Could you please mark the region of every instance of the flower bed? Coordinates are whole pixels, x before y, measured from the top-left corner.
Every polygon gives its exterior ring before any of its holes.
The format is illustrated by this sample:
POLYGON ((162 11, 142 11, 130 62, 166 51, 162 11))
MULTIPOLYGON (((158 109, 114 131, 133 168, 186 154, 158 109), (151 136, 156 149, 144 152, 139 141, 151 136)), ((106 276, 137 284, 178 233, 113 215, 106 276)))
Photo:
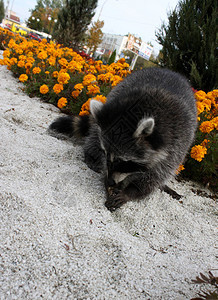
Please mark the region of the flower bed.
MULTIPOLYGON (((0 29, 0 39, 3 46, 8 48, 4 51, 3 58, 0 63, 6 65, 24 84, 24 90, 31 96, 38 96, 42 99, 57 106, 65 113, 82 115, 89 114, 89 107, 90 99, 93 98, 104 103, 107 95, 111 90, 115 86, 121 81, 130 73, 128 64, 122 58, 118 62, 110 65, 103 65, 102 61, 94 61, 85 55, 82 56, 69 48, 64 48, 51 42, 49 44, 45 39, 40 42, 33 40, 27 40, 18 35, 14 35, 8 31, 0 29)), ((180 166, 178 171, 184 170, 182 173, 186 176, 204 183, 209 183, 213 187, 217 187, 216 178, 218 139, 217 140, 218 117, 217 118, 218 106, 217 102, 218 96, 218 90, 214 90, 206 94, 203 90, 195 93, 199 124, 196 136, 195 145, 192 147, 185 164, 180 166)))
MULTIPOLYGON (((69 48, 64 48, 54 43, 48 43, 45 39, 40 42, 33 40, 28 40, 17 35, 12 38, 10 32, 10 40, 7 40, 7 49, 3 52, 4 59, 0 61, 1 64, 5 64, 24 84, 24 90, 31 96, 38 96, 48 102, 55 104, 65 113, 85 115, 89 113, 89 98, 95 98, 99 101, 105 102, 107 95, 111 89, 130 73, 128 65, 123 58, 117 62, 110 65, 103 65, 102 61, 94 61, 91 59, 87 59, 88 56, 83 55, 83 57, 69 48)), ((7 31, 4 30, 4 36, 7 31)))

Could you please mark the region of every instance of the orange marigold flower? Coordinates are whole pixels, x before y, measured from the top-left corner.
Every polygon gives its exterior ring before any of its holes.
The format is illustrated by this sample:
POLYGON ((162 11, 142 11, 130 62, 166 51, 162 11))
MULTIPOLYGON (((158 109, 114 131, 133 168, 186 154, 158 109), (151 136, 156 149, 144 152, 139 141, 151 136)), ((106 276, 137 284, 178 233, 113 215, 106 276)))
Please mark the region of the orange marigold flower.
POLYGON ((58 101, 57 106, 60 108, 62 108, 66 106, 67 104, 67 99, 65 97, 61 97, 58 101))
POLYGON ((28 80, 28 76, 25 74, 21 74, 19 78, 20 81, 23 82, 27 81, 28 80))
POLYGON ((47 58, 47 54, 46 51, 41 51, 38 55, 37 57, 40 59, 46 59, 47 58))
POLYGON ((19 60, 21 61, 18 61, 17 66, 22 68, 23 67, 25 66, 25 62, 23 60, 19 60))
POLYGON ((52 66, 54 66, 56 62, 56 58, 52 56, 50 56, 48 60, 48 63, 52 66))
POLYGON ((178 169, 176 171, 177 176, 181 171, 185 169, 184 166, 185 165, 179 165, 178 169))
POLYGON ((60 84, 67 84, 70 79, 70 75, 69 74, 65 72, 62 72, 58 74, 58 79, 57 79, 60 84))
POLYGON ((125 58, 122 58, 118 60, 118 63, 124 64, 125 62, 125 58))
POLYGON ((200 145, 204 147, 208 147, 209 149, 209 145, 208 145, 210 141, 211 140, 205 139, 204 139, 202 143, 200 145))
POLYGON ((80 93, 80 91, 78 90, 76 90, 72 92, 72 97, 76 99, 79 95, 80 93))
POLYGON ((49 90, 48 86, 44 84, 44 86, 43 84, 40 88, 40 92, 41 94, 45 94, 49 92, 49 90))
POLYGON ((58 62, 61 66, 66 67, 67 67, 68 63, 68 61, 64 58, 62 58, 58 60, 58 62))
POLYGON ((194 94, 194 95, 197 100, 200 101, 204 100, 206 97, 206 93, 204 91, 200 90, 198 91, 194 94))
POLYGON ((100 93, 100 88, 98 86, 94 85, 90 85, 86 88, 88 89, 87 94, 90 95, 94 95, 98 93, 100 93))
POLYGON ((54 92, 57 94, 59 94, 63 89, 63 85, 61 84, 55 84, 53 88, 54 92))
POLYGON ((28 69, 29 67, 29 70, 32 66, 33 65, 29 62, 28 61, 25 65, 25 68, 28 69))
POLYGON ((79 114, 80 116, 89 115, 89 111, 85 110, 82 111, 82 109, 79 114))
POLYGON ((115 75, 111 78, 112 86, 116 86, 117 84, 123 80, 120 76, 116 75, 115 75))
POLYGON ((10 65, 18 64, 17 63, 17 58, 11 58, 10 61, 10 65))
POLYGON ((210 121, 205 121, 204 123, 203 121, 199 127, 200 131, 204 133, 210 133, 214 128, 214 124, 210 121))
POLYGON ((86 86, 92 83, 95 83, 96 81, 96 76, 92 74, 87 74, 89 75, 84 76, 83 81, 83 85, 86 86))
POLYGON ((214 97, 218 97, 218 89, 216 89, 212 91, 214 97))
POLYGON ((79 114, 80 116, 87 115, 91 112, 89 112, 90 106, 90 101, 94 99, 99 101, 103 103, 107 102, 106 101, 106 97, 105 97, 102 95, 98 95, 93 98, 90 98, 82 105, 81 110, 79 114))
POLYGON ((210 121, 217 130, 218 128, 218 117, 213 118, 211 121, 210 121))
POLYGON ((198 115, 202 113, 204 110, 204 106, 202 102, 197 102, 199 101, 196 102, 197 110, 198 115))
POLYGON ((202 103, 204 106, 206 110, 206 111, 210 111, 211 107, 211 101, 208 99, 204 99, 202 102, 202 103))
POLYGON ((82 91, 81 90, 85 87, 80 83, 79 83, 75 85, 74 88, 74 89, 82 91))
POLYGON ((34 75, 35 74, 39 74, 41 71, 42 70, 38 67, 34 67, 32 71, 34 75))
POLYGON ((107 102, 106 101, 106 97, 102 95, 96 95, 93 99, 100 101, 103 103, 107 102))
POLYGON ((56 78, 58 77, 58 71, 54 71, 52 74, 53 77, 56 78))
POLYGON ((196 160, 200 162, 201 162, 207 152, 207 151, 206 147, 204 147, 200 145, 195 145, 197 146, 192 147, 191 152, 191 157, 196 160))

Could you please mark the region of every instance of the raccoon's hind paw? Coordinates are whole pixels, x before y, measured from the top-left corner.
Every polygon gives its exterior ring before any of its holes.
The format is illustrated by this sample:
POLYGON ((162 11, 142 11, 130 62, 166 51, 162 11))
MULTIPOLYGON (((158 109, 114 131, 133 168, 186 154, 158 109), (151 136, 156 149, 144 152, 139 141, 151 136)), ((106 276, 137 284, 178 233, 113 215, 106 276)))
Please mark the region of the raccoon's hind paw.
POLYGON ((105 203, 105 207, 106 205, 107 209, 111 211, 111 212, 117 210, 115 209, 119 208, 129 200, 129 197, 123 193, 123 192, 116 189, 110 189, 112 190, 108 191, 108 197, 106 202, 105 203))

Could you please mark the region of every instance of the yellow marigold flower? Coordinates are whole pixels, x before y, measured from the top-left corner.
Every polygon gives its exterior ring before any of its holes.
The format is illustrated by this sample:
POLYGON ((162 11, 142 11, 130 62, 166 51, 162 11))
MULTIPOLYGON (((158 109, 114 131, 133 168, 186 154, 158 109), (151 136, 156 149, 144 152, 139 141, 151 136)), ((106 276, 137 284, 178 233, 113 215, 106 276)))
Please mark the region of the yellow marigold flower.
POLYGON ((98 80, 103 82, 107 81, 107 79, 106 74, 101 74, 99 75, 98 76, 98 80))
POLYGON ((46 59, 47 57, 47 55, 46 51, 42 51, 36 56, 40 59, 46 59))
POLYGON ((45 94, 49 92, 49 90, 48 86, 44 84, 44 86, 43 84, 40 88, 40 92, 41 94, 45 94))
POLYGON ((53 88, 53 91, 57 94, 59 94, 63 89, 63 85, 61 84, 55 84, 53 88))
POLYGON ((56 78, 58 77, 58 71, 54 71, 52 74, 53 77, 56 78))
POLYGON ((75 89, 80 91, 85 87, 80 83, 79 83, 75 85, 74 88, 75 89))
POLYGON ((124 63, 123 66, 125 68, 129 68, 129 64, 128 63, 124 63))
POLYGON ((67 99, 64 97, 63 97, 59 99, 57 105, 59 108, 62 108, 66 106, 67 104, 67 99))
POLYGON ((89 111, 85 110, 81 110, 79 114, 79 116, 89 115, 89 111))
POLYGON ((23 67, 25 66, 25 62, 23 60, 19 60, 21 61, 18 61, 17 66, 22 68, 23 67))
POLYGON ((112 86, 116 86, 117 84, 123 80, 120 76, 116 75, 115 75, 111 78, 112 86))
POLYGON ((176 171, 177 176, 181 171, 185 169, 184 166, 185 165, 179 165, 178 169, 176 171))
POLYGON ((32 64, 29 62, 28 61, 25 65, 25 68, 27 69, 30 68, 28 69, 32 68, 32 64))
POLYGON ((56 62, 56 58, 52 56, 50 56, 48 60, 48 63, 52 66, 54 66, 56 62))
POLYGON ((80 93, 80 91, 78 90, 76 90, 72 92, 72 97, 76 99, 79 95, 80 93))
POLYGON ((199 130, 204 133, 210 133, 214 128, 214 124, 210 121, 205 121, 204 123, 203 121, 199 127, 199 130))
POLYGON ((118 60, 118 63, 124 64, 125 62, 125 58, 122 58, 118 60))
POLYGON ((94 99, 103 102, 101 103, 105 103, 106 101, 106 97, 105 97, 102 95, 98 95, 93 98, 90 98, 82 105, 81 110, 79 114, 80 116, 87 115, 91 112, 89 112, 90 106, 90 101, 94 99))
POLYGON ((217 130, 218 128, 218 117, 213 118, 211 121, 210 121, 217 130))
POLYGON ((19 78, 20 81, 23 82, 27 81, 28 80, 28 76, 25 74, 21 74, 19 78))
POLYGON ((81 71, 83 67, 83 65, 79 62, 73 60, 68 64, 67 68, 72 72, 76 71, 75 70, 79 72, 81 72, 81 71))
POLYGON ((41 70, 39 67, 35 67, 34 69, 33 67, 33 71, 32 69, 33 74, 38 74, 42 71, 41 70))
POLYGON ((26 56, 24 55, 19 55, 19 60, 21 60, 25 61, 26 60, 26 56))
POLYGON ((93 99, 100 101, 103 103, 106 103, 106 97, 102 95, 96 95, 93 99))
POLYGON ((206 93, 204 91, 200 90, 198 91, 194 94, 194 95, 197 100, 200 101, 204 100, 206 97, 206 93))
POLYGON ((47 38, 46 40, 45 38, 41 40, 42 45, 43 44, 47 44, 47 38))
POLYGON ((17 63, 17 58, 11 58, 10 61, 10 65, 18 64, 17 63))
POLYGON ((34 52, 30 51, 27 53, 27 57, 33 57, 33 53, 34 52))
POLYGON ((14 39, 11 39, 8 44, 8 48, 13 48, 16 43, 15 43, 14 39))
POLYGON ((197 102, 199 101, 196 102, 197 110, 198 115, 202 113, 204 110, 204 106, 202 102, 197 102))
POLYGON ((26 60, 26 62, 31 63, 33 64, 35 61, 36 60, 32 57, 28 57, 26 60))
POLYGON ((70 75, 69 74, 65 72, 61 72, 61 74, 59 71, 58 78, 59 79, 57 79, 60 84, 67 84, 68 83, 70 79, 70 75))
POLYGON ((15 51, 17 54, 22 54, 23 52, 24 51, 20 48, 16 48, 15 51))
POLYGON ((206 110, 206 111, 210 111, 211 107, 211 101, 208 99, 204 99, 202 102, 206 110))
POLYGON ((90 95, 94 95, 98 93, 100 93, 100 88, 98 86, 94 85, 91 85, 87 86, 87 91, 88 89, 87 94, 90 95))
POLYGON ((209 149, 209 145, 208 145, 210 141, 211 140, 205 139, 204 139, 202 143, 200 145, 204 147, 208 147, 209 149))
POLYGON ((215 98, 218 97, 218 89, 216 89, 212 91, 213 95, 215 98))
POLYGON ((96 76, 92 74, 87 74, 89 75, 84 76, 83 81, 83 85, 86 86, 90 84, 92 84, 96 82, 96 76))
POLYGON ((195 145, 197 146, 192 147, 191 152, 191 157, 196 160, 200 162, 201 162, 207 152, 207 151, 206 147, 204 147, 200 145, 195 145))
POLYGON ((67 67, 68 63, 68 61, 64 58, 60 58, 62 59, 58 60, 58 62, 61 66, 66 67, 67 67))

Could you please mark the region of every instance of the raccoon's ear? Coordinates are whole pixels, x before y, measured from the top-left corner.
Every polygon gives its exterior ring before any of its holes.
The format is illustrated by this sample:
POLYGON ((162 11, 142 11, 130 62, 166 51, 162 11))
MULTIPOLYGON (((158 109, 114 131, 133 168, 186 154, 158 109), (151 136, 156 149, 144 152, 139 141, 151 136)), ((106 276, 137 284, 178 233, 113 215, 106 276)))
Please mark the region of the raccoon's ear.
POLYGON ((134 137, 137 138, 144 136, 145 137, 151 135, 153 131, 155 123, 154 120, 154 118, 150 117, 146 117, 142 119, 138 122, 137 128, 134 134, 134 137))
POLYGON ((90 111, 93 117, 96 118, 96 115, 99 110, 101 110, 101 109, 103 105, 103 103, 99 101, 93 99, 93 100, 90 101, 90 111))

